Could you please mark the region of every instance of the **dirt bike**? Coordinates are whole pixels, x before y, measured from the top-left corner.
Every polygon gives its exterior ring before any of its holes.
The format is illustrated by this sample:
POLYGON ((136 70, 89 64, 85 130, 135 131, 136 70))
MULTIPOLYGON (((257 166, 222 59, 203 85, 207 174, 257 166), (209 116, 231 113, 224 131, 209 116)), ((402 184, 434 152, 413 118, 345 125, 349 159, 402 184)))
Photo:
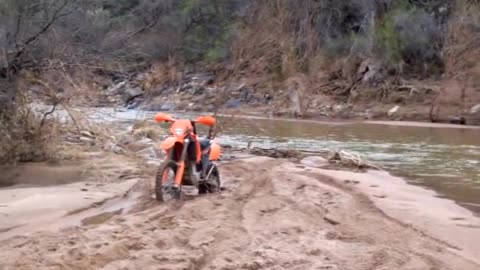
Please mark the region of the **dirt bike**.
POLYGON ((221 150, 220 145, 214 142, 213 133, 213 128, 216 123, 216 119, 210 116, 202 116, 198 117, 194 120, 182 119, 175 119, 170 115, 158 112, 155 116, 155 121, 159 123, 164 122, 171 123, 170 129, 171 135, 162 142, 160 146, 167 153, 166 158, 158 170, 155 181, 155 191, 156 199, 162 202, 174 199, 182 199, 183 195, 182 186, 195 186, 200 194, 215 193, 220 191, 220 176, 218 168, 214 161, 220 160, 221 150), (199 138, 197 135, 196 124, 202 124, 209 127, 207 138, 199 138))

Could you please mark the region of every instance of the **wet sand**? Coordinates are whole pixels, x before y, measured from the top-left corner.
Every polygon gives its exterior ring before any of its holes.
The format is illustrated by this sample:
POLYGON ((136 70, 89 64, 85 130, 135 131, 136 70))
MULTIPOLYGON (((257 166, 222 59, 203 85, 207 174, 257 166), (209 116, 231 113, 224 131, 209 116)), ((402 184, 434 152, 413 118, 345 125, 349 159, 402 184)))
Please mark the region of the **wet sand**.
MULTIPOLYGON (((144 207, 128 214, 112 217, 104 222, 52 232, 41 232, 26 236, 19 235, 0 242, 4 250, 0 253, 1 269, 300 269, 350 269, 354 270, 387 269, 449 269, 480 270, 479 252, 480 248, 478 221, 471 213, 449 201, 435 197, 433 192, 410 186, 402 180, 381 172, 371 172, 363 174, 325 170, 292 163, 288 161, 261 157, 255 157, 239 160, 233 160, 220 166, 226 191, 219 194, 190 198, 182 203, 159 204, 149 197, 138 202, 144 207)), ((150 194, 152 190, 144 189, 145 194, 150 194)))

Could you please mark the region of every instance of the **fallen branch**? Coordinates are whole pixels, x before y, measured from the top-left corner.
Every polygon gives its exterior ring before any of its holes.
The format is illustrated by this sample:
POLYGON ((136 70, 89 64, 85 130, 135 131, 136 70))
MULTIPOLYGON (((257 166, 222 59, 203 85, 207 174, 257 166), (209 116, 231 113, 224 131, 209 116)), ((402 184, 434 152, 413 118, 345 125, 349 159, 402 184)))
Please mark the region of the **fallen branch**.
POLYGON ((334 150, 330 150, 330 153, 327 158, 330 163, 339 163, 343 165, 343 166, 354 167, 365 169, 370 169, 383 170, 382 168, 376 165, 365 160, 357 153, 353 153, 347 152, 343 150, 336 151, 334 150))
POLYGON ((313 151, 315 150, 304 150, 282 149, 267 149, 256 147, 247 150, 250 154, 262 156, 267 156, 273 158, 295 159, 298 160, 310 156, 320 156, 326 158, 330 164, 339 164, 345 167, 352 167, 362 169, 368 169, 383 170, 381 167, 370 162, 361 157, 359 153, 353 153, 342 150, 338 150, 324 149, 313 151))

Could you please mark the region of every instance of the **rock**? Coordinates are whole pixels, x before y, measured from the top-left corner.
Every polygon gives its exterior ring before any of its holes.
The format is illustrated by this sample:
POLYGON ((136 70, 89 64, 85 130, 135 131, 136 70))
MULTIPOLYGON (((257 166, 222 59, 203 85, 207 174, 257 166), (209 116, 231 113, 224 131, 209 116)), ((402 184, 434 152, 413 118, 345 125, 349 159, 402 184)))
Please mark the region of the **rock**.
POLYGON ((478 113, 480 113, 480 104, 476 104, 478 105, 473 106, 470 111, 470 114, 474 115, 478 113))
POLYGON ((265 149, 256 147, 252 147, 254 148, 250 149, 250 154, 261 156, 265 156, 273 158, 284 158, 282 159, 299 158, 301 155, 301 153, 295 150, 285 149, 265 149))
POLYGON ((208 106, 207 104, 204 111, 207 112, 211 112, 215 111, 215 106, 213 104, 209 104, 208 106))
POLYGON ((326 159, 322 157, 318 156, 312 156, 304 158, 300 161, 301 163, 302 164, 310 167, 314 167, 319 168, 329 164, 329 161, 326 159))
POLYGON ((112 95, 123 94, 124 90, 125 91, 127 83, 126 81, 122 81, 107 89, 107 93, 108 93, 112 95))
POLYGON ((339 104, 335 105, 332 107, 332 108, 335 113, 338 113, 344 110, 345 107, 343 106, 345 105, 339 104))
POLYGON ((328 216, 324 216, 324 220, 330 224, 335 226, 340 224, 341 223, 336 220, 328 216))
POLYGON ((361 77, 363 82, 366 83, 372 83, 376 79, 378 78, 380 74, 381 64, 371 59, 367 59, 361 63, 357 71, 357 76, 361 77))
POLYGON ((453 117, 449 117, 449 123, 453 124, 457 124, 464 125, 466 124, 466 119, 465 117, 457 116, 451 116, 453 117))
POLYGON ((153 146, 144 149, 137 152, 136 151, 136 156, 141 157, 147 160, 157 159, 159 158, 153 146))
POLYGON ((167 102, 169 103, 162 104, 160 108, 163 111, 171 111, 176 109, 176 104, 172 102, 167 102))
POLYGON ((146 105, 142 107, 143 110, 152 111, 172 111, 176 109, 177 107, 177 105, 173 102, 167 102, 163 101, 160 103, 153 103, 146 105))
POLYGON ((387 114, 388 114, 389 117, 392 117, 400 108, 400 106, 396 105, 396 106, 389 110, 387 114))
POLYGON ((141 88, 137 87, 133 88, 130 88, 125 91, 122 96, 122 100, 126 103, 127 103, 136 98, 143 95, 143 92, 141 88))
POLYGON ((207 87, 204 96, 199 98, 206 99, 215 98, 215 96, 216 98, 218 91, 219 93, 218 88, 214 87, 207 87))
POLYGON ((151 145, 153 142, 154 141, 148 138, 144 138, 138 141, 137 142, 137 143, 147 145, 151 145))
POLYGON ((240 92, 245 88, 246 84, 241 84, 241 85, 237 87, 236 91, 239 92, 240 92))
POLYGON ((363 115, 365 119, 369 120, 373 119, 373 115, 370 109, 367 109, 363 115))
POLYGON ((438 12, 443 15, 448 13, 448 7, 446 6, 441 6, 440 8, 439 6, 438 12))
POLYGON ((110 151, 116 154, 125 154, 125 150, 123 148, 112 142, 108 142, 104 145, 103 149, 107 151, 110 151))
POLYGON ((114 152, 116 154, 125 154, 125 150, 119 146, 117 145, 115 145, 112 150, 112 152, 114 152))
POLYGON ((299 116, 303 115, 303 112, 301 104, 300 97, 298 91, 293 90, 293 91, 289 93, 293 114, 297 116, 297 115, 299 116))
POLYGON ((205 93, 206 92, 206 88, 203 85, 197 84, 195 85, 194 85, 190 91, 191 94, 194 95, 201 95, 205 93))
POLYGON ((89 131, 84 130, 80 132, 81 135, 85 137, 94 138, 95 136, 89 131))
POLYGON ((87 137, 81 136, 79 139, 80 141, 85 143, 94 144, 94 139, 93 139, 89 137, 87 137))
POLYGON ((146 161, 146 163, 147 165, 156 167, 160 166, 162 162, 159 160, 150 160, 146 161))
POLYGON ((134 98, 131 102, 129 102, 126 108, 128 110, 130 110, 135 109, 139 107, 143 100, 138 98, 134 98))
POLYGON ((273 96, 271 94, 267 93, 265 94, 264 95, 264 100, 266 105, 267 103, 267 105, 271 103, 273 100, 273 96))
POLYGON ((241 106, 241 101, 238 99, 231 99, 227 101, 225 105, 226 108, 237 108, 241 106))
POLYGON ((244 87, 241 91, 239 97, 242 102, 250 103, 254 97, 252 93, 251 95, 252 90, 251 92, 250 89, 244 87))
POLYGON ((204 107, 201 105, 195 105, 190 109, 195 112, 200 112, 204 111, 204 107))
POLYGON ((132 135, 137 138, 146 138, 154 140, 156 140, 161 136, 165 134, 164 130, 157 126, 145 126, 136 128, 132 131, 132 135))
POLYGON ((196 73, 198 74, 193 74, 191 79, 192 81, 200 84, 206 86, 204 85, 209 85, 214 83, 215 81, 215 76, 211 74, 207 73, 196 73))

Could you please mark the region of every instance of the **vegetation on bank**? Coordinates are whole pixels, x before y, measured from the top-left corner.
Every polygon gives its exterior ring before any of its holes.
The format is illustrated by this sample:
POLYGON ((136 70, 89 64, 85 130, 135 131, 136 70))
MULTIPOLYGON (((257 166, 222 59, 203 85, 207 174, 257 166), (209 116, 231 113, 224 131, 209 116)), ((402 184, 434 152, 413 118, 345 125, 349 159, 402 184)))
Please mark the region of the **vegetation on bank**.
MULTIPOLYGON (((222 81, 237 81, 244 78, 255 79, 254 91, 280 92, 284 89, 302 92, 294 95, 300 104, 307 104, 314 94, 331 97, 340 102, 411 102, 406 98, 384 98, 405 89, 412 81, 427 86, 423 92, 417 87, 407 87, 410 94, 420 92, 422 105, 431 107, 431 117, 434 121, 445 107, 454 107, 454 114, 462 116, 480 100, 480 29, 480 2, 476 0, 372 0, 322 1, 272 0, 259 1, 245 0, 0 0, 0 162, 32 159, 32 149, 46 149, 52 138, 48 112, 35 115, 27 105, 38 98, 55 107, 66 107, 73 103, 98 101, 102 96, 102 91, 114 81, 131 79, 138 74, 150 71, 141 89, 148 92, 167 81, 178 80, 182 70, 212 70, 222 81), (428 86, 433 81, 440 82, 441 87, 432 89, 428 86)), ((308 110, 308 105, 302 105, 299 112, 308 110)))

